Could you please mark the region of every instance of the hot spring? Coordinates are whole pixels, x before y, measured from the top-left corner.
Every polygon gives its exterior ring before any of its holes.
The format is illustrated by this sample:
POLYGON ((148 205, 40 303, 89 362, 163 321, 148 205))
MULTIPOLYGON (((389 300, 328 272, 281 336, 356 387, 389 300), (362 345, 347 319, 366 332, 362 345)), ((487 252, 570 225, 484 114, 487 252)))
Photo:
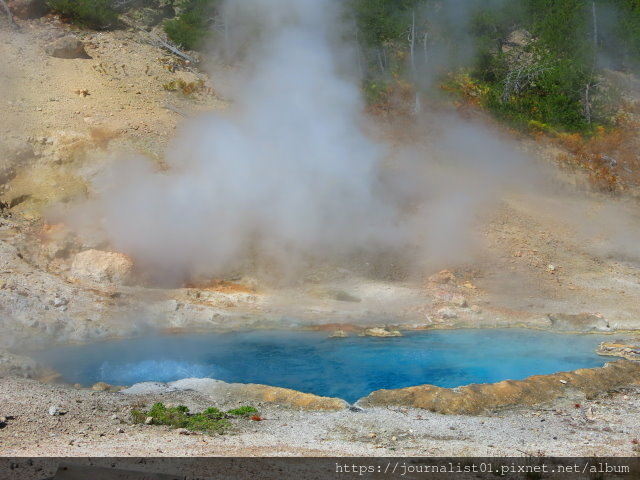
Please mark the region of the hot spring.
POLYGON ((476 383, 491 383, 509 379, 518 380, 534 375, 601 366, 607 361, 595 353, 595 347, 606 338, 602 335, 570 335, 520 329, 465 329, 409 332, 402 337, 388 338, 363 337, 327 338, 326 332, 292 331, 261 331, 222 333, 162 335, 110 341, 88 345, 61 347, 37 353, 34 357, 58 371, 66 382, 89 385, 100 381, 119 386, 148 381, 167 382, 190 377, 210 377, 228 382, 255 383, 289 388, 322 396, 338 397, 353 402, 378 389, 392 389, 424 384, 453 387, 476 383))

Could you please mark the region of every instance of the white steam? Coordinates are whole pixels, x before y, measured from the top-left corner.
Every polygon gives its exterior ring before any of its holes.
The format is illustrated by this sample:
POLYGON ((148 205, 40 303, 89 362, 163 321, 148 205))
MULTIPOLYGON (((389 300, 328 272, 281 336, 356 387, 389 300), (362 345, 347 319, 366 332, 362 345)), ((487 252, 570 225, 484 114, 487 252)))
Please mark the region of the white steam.
POLYGON ((424 150, 399 152, 372 140, 363 130, 363 104, 357 78, 349 74, 350 45, 341 44, 341 13, 333 0, 248 0, 228 3, 227 17, 237 23, 241 38, 233 41, 244 48, 239 76, 235 78, 233 102, 230 109, 190 122, 166 158, 170 168, 158 174, 142 159, 122 163, 95 182, 99 197, 84 210, 99 221, 113 248, 133 256, 139 264, 176 274, 177 278, 196 275, 219 275, 243 269, 256 255, 281 268, 299 268, 305 259, 339 259, 354 253, 412 252, 412 263, 444 255, 460 245, 480 199, 485 199, 513 164, 522 160, 517 152, 472 126, 449 123, 442 151, 427 159, 424 150))

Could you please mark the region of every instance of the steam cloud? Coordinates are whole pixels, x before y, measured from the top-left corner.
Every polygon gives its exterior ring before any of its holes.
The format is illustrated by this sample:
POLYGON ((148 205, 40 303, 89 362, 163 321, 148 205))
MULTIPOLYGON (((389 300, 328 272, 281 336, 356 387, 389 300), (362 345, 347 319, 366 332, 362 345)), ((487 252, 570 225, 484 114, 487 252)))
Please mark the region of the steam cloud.
POLYGON ((478 206, 523 159, 520 152, 481 129, 450 118, 439 118, 435 129, 446 133, 439 144, 400 150, 375 141, 365 133, 362 97, 353 66, 357 64, 352 46, 344 42, 344 26, 338 2, 331 0, 249 0, 226 3, 227 15, 237 26, 233 44, 242 46, 242 63, 234 83, 232 105, 229 109, 190 122, 167 156, 168 170, 158 173, 143 159, 128 159, 98 178, 94 184, 99 197, 83 207, 85 218, 98 219, 113 248, 133 256, 138 263, 180 276, 219 275, 244 269, 249 258, 260 256, 282 269, 297 269, 308 259, 337 259, 356 253, 410 252, 416 264, 435 258, 446 261, 468 238, 468 227, 478 206))

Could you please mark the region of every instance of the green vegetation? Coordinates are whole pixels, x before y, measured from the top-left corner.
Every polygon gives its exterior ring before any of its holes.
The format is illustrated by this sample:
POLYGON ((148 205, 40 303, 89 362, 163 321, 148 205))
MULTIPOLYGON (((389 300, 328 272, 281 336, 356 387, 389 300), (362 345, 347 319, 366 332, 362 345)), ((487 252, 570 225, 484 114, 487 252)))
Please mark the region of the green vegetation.
POLYGON ((111 0, 47 0, 48 7, 54 11, 69 19, 76 24, 82 26, 95 29, 103 29, 112 27, 117 24, 118 17, 116 11, 113 9, 111 0))
POLYGON ((208 34, 210 23, 214 15, 215 9, 219 2, 218 0, 190 0, 182 2, 179 9, 180 13, 173 19, 164 21, 164 29, 168 37, 175 43, 187 49, 196 49, 202 46, 208 34))
POLYGON ((241 417, 246 417, 258 414, 258 410, 255 408, 251 406, 243 406, 238 408, 227 411, 228 416, 229 415, 241 417))
POLYGON ((524 0, 505 2, 470 0, 463 2, 444 2, 440 0, 351 0, 358 29, 358 42, 367 64, 365 91, 370 102, 385 101, 384 92, 396 92, 399 78, 409 79, 414 89, 423 92, 430 86, 438 85, 488 109, 505 121, 519 128, 537 131, 595 133, 599 126, 612 126, 619 101, 617 93, 605 76, 605 68, 624 70, 640 64, 640 3, 636 0, 524 0), (405 61, 393 63, 398 58, 405 61))
MULTIPOLYGON (((640 2, 636 0, 518 0, 509 1, 477 0, 452 1, 437 0, 345 0, 345 16, 356 26, 344 33, 357 43, 364 95, 374 112, 402 111, 414 103, 417 108, 420 94, 432 94, 440 87, 492 112, 499 118, 516 127, 534 132, 595 134, 598 128, 613 126, 620 101, 619 95, 606 77, 606 69, 627 70, 640 66, 640 2)), ((145 0, 134 4, 159 14, 151 23, 168 16, 162 25, 170 40, 182 48, 195 49, 201 48, 215 25, 232 28, 220 14, 221 0, 145 0)), ((95 28, 106 28, 117 23, 113 0, 47 0, 50 7, 79 25, 95 28)), ((199 91, 203 85, 176 83, 164 87, 190 95, 199 91)))
POLYGON ((224 412, 214 407, 210 407, 199 413, 190 413, 188 408, 182 405, 174 407, 168 407, 161 403, 156 403, 147 411, 136 409, 131 410, 131 416, 134 423, 147 423, 147 419, 151 418, 151 425, 168 425, 174 428, 184 428, 193 431, 205 432, 211 434, 215 433, 222 434, 226 432, 231 426, 229 418, 238 417, 249 417, 258 413, 256 408, 249 406, 244 406, 224 412))

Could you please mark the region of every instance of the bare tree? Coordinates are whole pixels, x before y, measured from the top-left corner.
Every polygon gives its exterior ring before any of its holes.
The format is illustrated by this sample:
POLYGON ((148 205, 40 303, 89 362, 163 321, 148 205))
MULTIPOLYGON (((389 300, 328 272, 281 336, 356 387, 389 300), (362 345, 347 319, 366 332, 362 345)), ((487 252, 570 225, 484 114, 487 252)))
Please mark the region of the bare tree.
POLYGON ((0 3, 5 11, 9 21, 12 27, 17 28, 17 24, 14 22, 13 17, 11 11, 5 1, 6 0, 0 0, 0 3))
MULTIPOLYGON (((409 29, 408 38, 410 49, 410 56, 411 68, 413 79, 415 85, 417 78, 417 71, 415 57, 416 30, 416 26, 415 9, 412 12, 412 20, 411 25, 409 29)), ((419 92, 416 87, 414 106, 414 113, 419 114, 421 110, 421 105, 419 92)))
POLYGON ((501 97, 501 102, 507 103, 513 94, 517 95, 531 86, 543 73, 551 68, 551 66, 547 64, 535 64, 531 65, 521 65, 509 71, 503 81, 503 91, 501 97))

